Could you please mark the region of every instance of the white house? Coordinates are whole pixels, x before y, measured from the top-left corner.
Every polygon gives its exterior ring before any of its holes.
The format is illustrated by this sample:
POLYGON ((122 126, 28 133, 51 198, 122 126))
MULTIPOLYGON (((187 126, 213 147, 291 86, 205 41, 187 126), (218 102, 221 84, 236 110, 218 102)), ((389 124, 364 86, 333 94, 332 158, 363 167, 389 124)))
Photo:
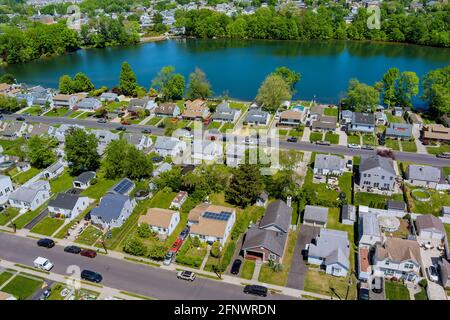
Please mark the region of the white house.
POLYGON ((134 145, 138 150, 143 150, 147 149, 151 146, 153 142, 151 138, 147 136, 142 134, 132 133, 126 133, 121 137, 123 138, 130 144, 134 145))
POLYGON ((404 279, 402 280, 417 282, 420 278, 421 259, 420 248, 418 242, 413 240, 407 240, 399 238, 387 237, 384 243, 376 245, 373 260, 373 274, 376 276, 383 276, 389 278, 404 279))
POLYGON ((149 208, 146 214, 139 217, 138 224, 147 223, 151 229, 156 232, 162 236, 170 236, 173 232, 177 226, 180 221, 180 215, 178 211, 171 210, 158 208, 149 208))
POLYGON ((11 179, 9 176, 1 175, 0 176, 0 203, 1 205, 5 204, 8 200, 9 196, 13 191, 13 188, 11 179))
POLYGON ((406 174, 407 182, 410 184, 417 186, 424 186, 430 188, 436 188, 437 184, 441 181, 441 169, 432 166, 418 165, 412 164, 408 166, 406 174))
POLYGON ((90 182, 96 177, 96 173, 93 171, 89 171, 81 173, 78 177, 76 177, 73 181, 73 187, 79 189, 85 190, 86 189, 90 186, 90 182))
POLYGON ((417 231, 419 238, 424 239, 434 239, 443 240, 446 235, 445 228, 442 221, 438 218, 430 214, 426 214, 422 215, 418 215, 416 218, 416 225, 417 231))
POLYGON ((75 108, 84 110, 89 111, 95 111, 102 107, 102 103, 100 100, 93 98, 83 98, 85 99, 81 99, 75 106, 75 108))
POLYGON ((48 181, 43 180, 39 180, 26 186, 22 186, 9 195, 9 204, 13 207, 22 210, 35 210, 50 198, 50 185, 48 181))
POLYGON ((158 136, 157 138, 154 146, 155 150, 159 155, 164 157, 167 156, 176 157, 174 156, 180 155, 183 150, 186 149, 186 143, 176 138, 172 137, 158 136))
POLYGON ((44 170, 42 171, 41 176, 42 178, 49 179, 53 179, 57 177, 63 173, 65 168, 63 163, 61 161, 57 161, 44 170))
POLYGON ((95 207, 91 212, 91 217, 92 223, 99 226, 103 228, 114 228, 122 226, 125 221, 130 216, 136 205, 136 201, 128 196, 114 193, 108 193, 101 198, 99 206, 95 207))
POLYGON ((92 132, 96 137, 98 140, 97 152, 101 155, 105 152, 105 150, 109 143, 115 140, 119 140, 120 136, 107 130, 93 130, 92 132))
POLYGON ((203 140, 194 140, 191 149, 191 153, 194 160, 200 161, 217 161, 223 157, 223 148, 221 144, 215 141, 203 140))
POLYGON ((188 193, 185 191, 180 191, 171 202, 170 208, 178 209, 178 211, 187 199, 188 197, 188 193))
POLYGON ((314 174, 321 175, 341 175, 345 168, 345 163, 344 159, 338 156, 333 155, 321 154, 317 154, 314 163, 314 174))
POLYGON ((83 211, 87 209, 89 205, 89 201, 88 197, 85 197, 67 193, 59 193, 55 199, 49 201, 48 207, 49 213, 53 216, 63 217, 71 221, 80 215, 83 211))
POLYGON ((350 246, 347 232, 338 230, 324 229, 322 228, 316 239, 315 243, 311 243, 308 250, 308 263, 321 266, 325 269, 327 274, 344 277, 347 275, 350 267, 349 258, 350 246))

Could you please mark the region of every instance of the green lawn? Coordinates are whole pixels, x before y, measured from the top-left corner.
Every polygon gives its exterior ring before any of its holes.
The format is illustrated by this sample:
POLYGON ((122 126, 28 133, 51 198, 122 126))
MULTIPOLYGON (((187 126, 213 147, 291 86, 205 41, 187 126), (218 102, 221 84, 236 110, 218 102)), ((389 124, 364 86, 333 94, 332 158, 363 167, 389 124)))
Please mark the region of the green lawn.
POLYGON ((64 221, 63 219, 59 219, 53 218, 47 216, 47 217, 43 218, 38 224, 31 229, 31 233, 32 232, 40 234, 47 236, 51 236, 56 230, 63 225, 64 221))
POLYGON ((82 120, 90 117, 95 113, 91 112, 86 112, 82 113, 78 118, 77 116, 77 119, 82 120))
POLYGON ((391 123, 405 123, 405 119, 404 121, 403 117, 397 117, 393 116, 391 112, 386 112, 388 122, 391 123))
POLYGON ((378 146, 377 139, 374 135, 370 134, 367 134, 363 135, 363 144, 365 145, 378 146))
POLYGON ((59 108, 55 108, 44 114, 46 115, 43 116, 54 117, 62 117, 69 112, 69 108, 67 107, 63 107, 59 108))
POLYGON ((149 208, 162 208, 167 209, 169 208, 172 201, 176 195, 177 194, 176 192, 172 192, 168 193, 161 190, 162 191, 158 191, 152 199, 149 205, 149 208))
POLYGON ((421 201, 417 200, 411 195, 411 191, 415 189, 420 189, 417 187, 407 185, 406 189, 407 191, 406 197, 407 195, 408 202, 410 206, 411 212, 426 214, 430 213, 436 216, 439 216, 441 212, 443 206, 450 206, 450 195, 446 192, 440 192, 436 190, 427 189, 431 196, 430 200, 426 201, 421 201))
POLYGON ((43 110, 40 106, 33 106, 29 108, 23 113, 28 114, 29 114, 33 116, 38 116, 42 114, 43 110))
POLYGON ((337 118, 338 114, 338 108, 325 108, 324 111, 324 115, 329 116, 336 116, 337 118))
POLYGON ((390 281, 386 281, 385 284, 385 291, 386 299, 389 300, 410 300, 409 298, 409 294, 408 290, 405 285, 401 283, 390 281))
POLYGON ((26 142, 24 138, 17 138, 19 139, 11 140, 0 140, 0 144, 3 148, 3 153, 8 155, 15 156, 19 156, 24 154, 24 152, 20 150, 22 147, 26 142))
POLYGON ((348 135, 347 140, 348 144, 358 144, 358 146, 361 142, 360 141, 360 136, 358 135, 348 135))
POLYGON ((403 201, 403 195, 401 194, 396 194, 392 196, 387 196, 376 194, 363 192, 359 192, 355 194, 354 202, 355 206, 363 205, 375 208, 385 209, 388 200, 392 200, 403 201))
MULTIPOLYGON (((338 192, 333 189, 329 189, 327 188, 328 184, 324 183, 313 183, 313 170, 309 168, 308 169, 307 174, 306 174, 303 186, 304 189, 310 189, 315 191, 318 199, 320 200, 329 201, 334 201, 338 198, 339 192, 338 192)), ((348 193, 347 197, 350 196, 348 193)))
MULTIPOLYGON (((230 108, 239 109, 243 112, 247 109, 247 105, 244 103, 240 102, 230 101, 229 104, 230 108)), ((241 114, 242 116, 242 113, 241 114)))
POLYGON ((0 225, 5 226, 3 225, 7 225, 10 221, 12 219, 18 215, 19 213, 19 211, 18 210, 11 207, 8 207, 6 210, 0 213, 0 225))
POLYGON ((328 132, 325 135, 325 140, 330 142, 332 144, 339 144, 339 135, 334 133, 328 132))
MULTIPOLYGON (((342 299, 344 299, 347 291, 349 277, 352 277, 351 275, 346 278, 342 277, 335 277, 327 274, 323 272, 319 272, 311 267, 307 272, 304 285, 304 290, 328 296, 332 296, 337 299, 336 294, 342 299)), ((348 296, 348 300, 356 300, 356 281, 355 277, 353 277, 350 288, 348 296)))
POLYGON ((232 130, 234 128, 234 124, 232 123, 226 123, 220 128, 220 132, 225 133, 228 131, 226 130, 232 130))
POLYGON ((42 284, 42 280, 32 279, 25 277, 21 275, 17 275, 14 279, 9 282, 6 286, 2 288, 2 291, 6 292, 15 296, 20 300, 24 300, 31 296, 34 292, 40 288, 42 284))
POLYGON ((278 131, 278 135, 282 136, 286 136, 289 132, 289 130, 283 129, 279 129, 278 131))
POLYGON ((115 180, 112 180, 106 179, 102 177, 98 177, 97 179, 97 183, 96 183, 88 188, 82 192, 82 195, 84 195, 90 198, 97 199, 101 198, 105 193, 119 181, 119 179, 115 180))
POLYGON ((0 273, 0 286, 2 285, 12 277, 13 275, 12 273, 7 271, 2 271, 4 272, 0 273))
POLYGON ((350 204, 352 200, 352 180, 353 174, 349 172, 345 172, 338 178, 339 182, 339 187, 341 190, 342 191, 346 193, 347 204, 348 203, 350 204))
POLYGON ((49 300, 64 300, 65 298, 66 297, 62 297, 60 293, 66 286, 61 283, 55 283, 51 288, 51 293, 48 299, 49 300))
POLYGON ((422 290, 418 293, 414 295, 416 301, 417 300, 428 300, 428 297, 425 289, 423 288, 420 289, 422 290))
POLYGON ((427 147, 427 150, 429 154, 433 154, 434 155, 439 154, 445 152, 450 152, 450 144, 444 144, 439 147, 427 147))
POLYGON ((251 280, 254 272, 255 266, 255 261, 245 259, 242 266, 241 274, 240 276, 245 279, 250 280, 251 280))
POLYGON ((401 144, 402 144, 402 148, 404 152, 417 152, 417 147, 415 143, 415 141, 402 141, 401 144))
POLYGON ((398 151, 400 150, 399 143, 397 139, 386 139, 385 142, 386 140, 385 146, 390 149, 398 151))
POLYGON ((148 122, 147 120, 146 125, 154 126, 159 122, 160 122, 162 118, 160 117, 152 117, 148 122))
POLYGON ((33 211, 29 211, 19 217, 14 221, 16 225, 17 228, 20 229, 22 228, 30 222, 37 216, 41 213, 44 208, 46 207, 47 203, 46 203, 33 211))
POLYGON ((75 118, 85 112, 86 111, 80 110, 73 112, 67 117, 70 118, 75 118))
POLYGON ((64 192, 72 188, 73 177, 71 177, 69 173, 67 171, 62 174, 62 175, 55 179, 53 179, 49 181, 51 188, 52 192, 56 194, 57 193, 64 192))
POLYGON ((128 106, 129 103, 125 101, 120 102, 114 101, 106 105, 106 108, 108 112, 113 112, 117 111, 122 108, 128 106))
POLYGON ((79 235, 75 242, 78 243, 87 245, 91 246, 101 237, 102 233, 100 230, 90 225, 79 235))
POLYGON ((323 140, 323 133, 321 132, 311 132, 310 135, 310 142, 314 142, 323 140))
POLYGON ((223 122, 212 121, 208 126, 207 128, 208 130, 213 129, 219 129, 221 127, 222 123, 223 122))
POLYGON ((38 168, 31 167, 28 171, 21 173, 13 177, 12 179, 15 183, 19 184, 23 184, 36 175, 42 171, 41 169, 36 169, 38 168))

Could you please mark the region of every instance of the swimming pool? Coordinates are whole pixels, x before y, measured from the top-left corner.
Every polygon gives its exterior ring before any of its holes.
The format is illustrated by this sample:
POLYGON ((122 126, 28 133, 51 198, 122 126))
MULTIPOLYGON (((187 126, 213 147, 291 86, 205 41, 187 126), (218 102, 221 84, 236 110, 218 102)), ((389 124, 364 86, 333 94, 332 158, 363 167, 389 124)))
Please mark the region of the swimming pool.
POLYGON ((304 106, 300 105, 296 105, 298 106, 295 106, 291 109, 295 109, 300 111, 304 111, 304 106))

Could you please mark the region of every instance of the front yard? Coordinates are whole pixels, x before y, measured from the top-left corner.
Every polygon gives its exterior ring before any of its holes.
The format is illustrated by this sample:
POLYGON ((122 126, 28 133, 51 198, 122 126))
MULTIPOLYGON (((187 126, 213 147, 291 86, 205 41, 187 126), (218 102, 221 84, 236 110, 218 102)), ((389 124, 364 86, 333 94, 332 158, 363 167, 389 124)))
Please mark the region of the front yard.
POLYGON ((25 300, 31 296, 40 288, 43 282, 42 280, 34 279, 29 278, 19 274, 14 277, 6 286, 2 288, 2 291, 11 294, 20 300, 25 300))
POLYGON ((334 298, 338 297, 343 300, 345 299, 348 287, 349 277, 351 277, 351 282, 350 287, 348 291, 348 300, 356 300, 356 279, 353 275, 346 278, 342 277, 337 277, 329 275, 324 272, 318 271, 318 269, 310 268, 307 272, 305 280, 304 290, 321 294, 329 296, 334 298))
POLYGON ((358 135, 353 135, 350 134, 347 136, 347 140, 348 144, 356 144, 360 145, 361 141, 360 140, 360 136, 358 135))
POLYGON ((0 215, 0 225, 4 226, 5 225, 6 225, 19 214, 19 212, 18 210, 11 207, 8 207, 8 208, 1 212, 0 215))
POLYGON ((324 140, 328 141, 332 144, 339 144, 339 135, 331 132, 327 132, 325 135, 325 139, 324 140))
POLYGON ((64 221, 63 219, 58 219, 47 216, 47 217, 43 218, 38 224, 31 229, 31 232, 38 233, 46 236, 50 236, 63 225, 64 221))
POLYGON ((415 142, 414 140, 412 141, 403 141, 401 142, 403 151, 406 152, 417 152, 417 147, 415 142))
POLYGON ((311 132, 310 135, 310 142, 312 143, 318 141, 322 141, 323 139, 323 133, 319 132, 311 132))
POLYGON ((396 151, 399 151, 400 149, 399 143, 397 139, 386 139, 385 141, 385 145, 386 147, 396 151))
POLYGON ((254 273, 255 265, 255 261, 245 259, 243 262, 242 268, 240 276, 245 279, 250 280, 251 280, 254 273))
POLYGON ((376 146, 378 145, 377 140, 377 139, 374 135, 370 134, 366 134, 362 136, 363 140, 363 144, 365 145, 376 146))
POLYGON ((17 218, 14 222, 16 225, 17 229, 21 229, 22 228, 30 222, 36 217, 46 208, 47 204, 47 202, 40 207, 33 211, 29 211, 17 218))
POLYGON ((444 144, 438 147, 427 147, 427 152, 434 155, 439 154, 445 152, 450 152, 450 144, 444 144))
POLYGON ((69 111, 69 108, 67 107, 63 107, 59 108, 54 108, 49 111, 48 112, 44 114, 44 116, 53 117, 62 117, 66 115, 69 111))
POLYGON ((86 245, 91 246, 102 236, 102 232, 94 226, 90 225, 79 235, 75 242, 78 243, 86 245))
POLYGON ((390 281, 386 281, 385 284, 385 291, 386 299, 389 300, 410 300, 409 295, 408 288, 407 290, 406 286, 399 282, 390 281))

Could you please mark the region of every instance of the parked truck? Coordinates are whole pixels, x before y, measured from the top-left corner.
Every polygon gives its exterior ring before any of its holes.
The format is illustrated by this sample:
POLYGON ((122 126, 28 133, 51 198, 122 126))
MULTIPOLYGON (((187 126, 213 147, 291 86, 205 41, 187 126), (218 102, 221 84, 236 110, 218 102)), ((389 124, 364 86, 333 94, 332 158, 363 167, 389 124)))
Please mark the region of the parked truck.
POLYGON ((34 267, 47 271, 51 270, 53 267, 53 263, 51 263, 47 258, 41 257, 39 257, 34 260, 34 267))

